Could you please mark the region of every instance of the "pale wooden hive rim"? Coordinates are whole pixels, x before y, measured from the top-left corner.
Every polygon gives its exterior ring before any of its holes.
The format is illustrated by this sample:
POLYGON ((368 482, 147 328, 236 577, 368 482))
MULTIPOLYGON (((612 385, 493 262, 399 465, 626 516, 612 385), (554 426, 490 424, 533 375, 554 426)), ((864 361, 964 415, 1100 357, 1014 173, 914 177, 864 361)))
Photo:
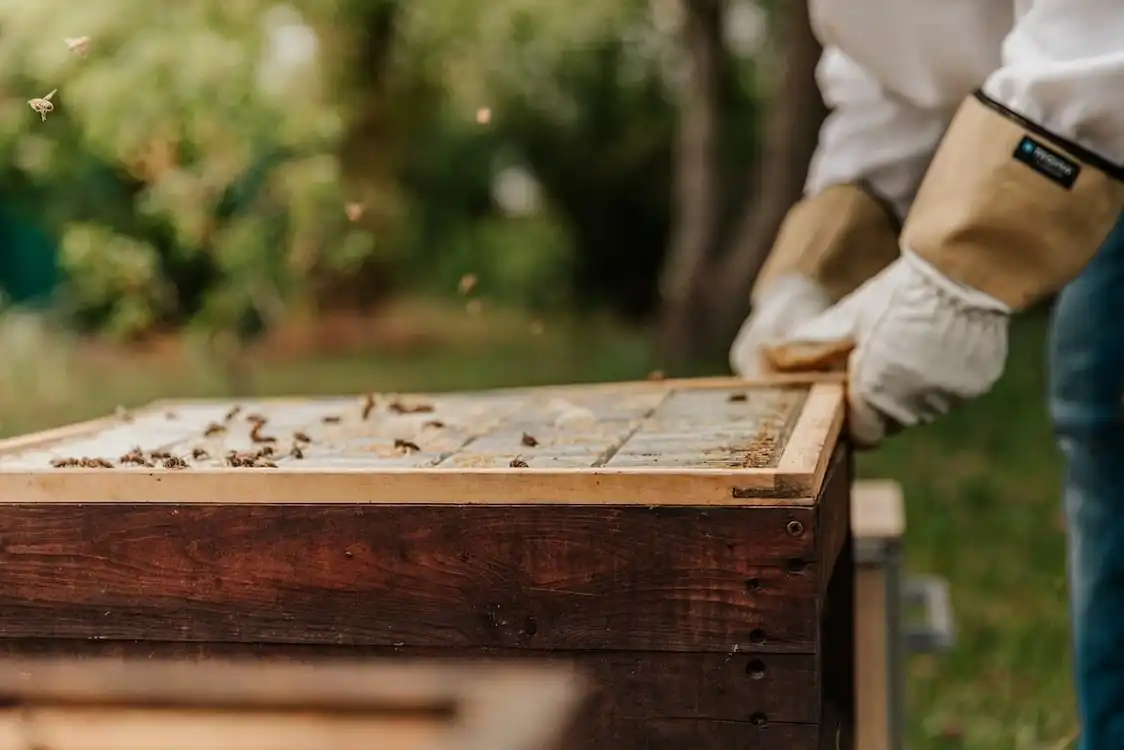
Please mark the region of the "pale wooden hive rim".
MULTIPOLYGON (((401 395, 403 401, 456 397, 469 404, 477 397, 541 397, 553 402, 580 392, 627 410, 647 397, 657 405, 645 416, 605 422, 603 431, 574 428, 575 446, 565 442, 566 426, 551 450, 556 467, 473 466, 473 456, 452 451, 469 466, 349 466, 347 458, 328 457, 329 466, 280 462, 277 468, 192 467, 186 470, 155 468, 77 469, 31 467, 12 460, 49 455, 120 426, 120 419, 108 418, 0 441, 0 496, 4 502, 33 503, 313 504, 508 504, 543 503, 625 505, 813 505, 843 424, 845 394, 841 375, 775 377, 761 382, 719 378, 509 389, 475 393, 401 395), (690 456, 679 457, 684 465, 658 466, 659 452, 678 436, 643 429, 657 422, 661 406, 671 410, 667 424, 691 426, 681 403, 674 413, 674 397, 730 391, 754 391, 803 391, 804 395, 770 467, 701 467, 690 464, 690 456), (608 444, 609 465, 587 466, 566 465, 588 460, 608 444), (638 463, 653 455, 653 465, 613 465, 613 461, 627 464, 626 447, 638 463)), ((179 409, 227 410, 235 401, 159 401, 133 413, 137 421, 179 409)), ((254 399, 248 408, 268 407, 314 408, 316 399, 254 399)), ((495 428, 517 433, 522 422, 502 417, 495 428)), ((510 453, 498 453, 480 452, 482 462, 506 461, 510 453)), ((712 440, 726 439, 738 426, 712 429, 712 440)), ((487 443, 495 436, 485 429, 467 442, 487 443)), ((442 413, 411 415, 418 424, 442 413)), ((173 424, 168 435, 177 434, 178 446, 186 440, 173 424)), ((534 449, 511 447, 514 454, 535 454, 534 449)))

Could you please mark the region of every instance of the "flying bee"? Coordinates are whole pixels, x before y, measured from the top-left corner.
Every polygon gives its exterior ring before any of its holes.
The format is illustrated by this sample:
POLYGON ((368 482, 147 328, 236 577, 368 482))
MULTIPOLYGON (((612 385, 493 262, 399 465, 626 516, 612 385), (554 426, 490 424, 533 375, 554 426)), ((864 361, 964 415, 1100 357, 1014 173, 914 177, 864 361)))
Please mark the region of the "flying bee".
POLYGON ((47 114, 54 110, 54 106, 51 100, 58 89, 54 89, 43 97, 39 98, 35 98, 28 100, 28 104, 35 112, 40 114, 43 122, 47 119, 47 114))
POLYGON ((466 295, 472 292, 478 284, 478 277, 474 274, 469 273, 463 276, 458 283, 458 292, 462 295, 466 295))
POLYGON ((81 36, 79 37, 67 37, 65 41, 68 50, 80 56, 85 56, 88 50, 90 40, 90 36, 81 36))

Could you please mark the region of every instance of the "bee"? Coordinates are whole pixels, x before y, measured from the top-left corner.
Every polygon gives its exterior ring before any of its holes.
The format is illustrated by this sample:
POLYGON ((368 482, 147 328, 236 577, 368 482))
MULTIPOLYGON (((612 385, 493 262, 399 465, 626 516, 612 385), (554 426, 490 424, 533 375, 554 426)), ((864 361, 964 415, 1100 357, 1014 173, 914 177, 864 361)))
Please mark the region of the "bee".
POLYGON ((253 467, 257 460, 255 456, 242 454, 232 450, 226 455, 226 463, 232 467, 253 467))
POLYGON ((80 457, 82 458, 68 457, 66 458, 58 458, 51 461, 51 466, 55 468, 113 468, 113 464, 109 461, 103 458, 80 457))
POLYGON ((397 449, 407 453, 412 452, 417 452, 421 450, 417 444, 411 441, 402 439, 395 439, 394 446, 397 449))
POLYGON ((185 460, 179 457, 171 456, 163 460, 163 466, 165 469, 176 470, 185 469, 189 467, 185 460))
POLYGON ((194 460, 200 460, 208 458, 208 452, 204 449, 200 447, 195 447, 192 452, 192 456, 194 460))
POLYGON ((45 122, 47 115, 54 110, 54 105, 51 100, 55 93, 57 93, 57 89, 54 89, 44 96, 39 98, 33 98, 28 101, 29 106, 37 113, 41 114, 41 119, 45 122))
POLYGON ((524 432, 522 435, 521 442, 523 446, 530 447, 535 447, 539 445, 539 441, 533 436, 528 433, 524 432))
POLYGON ((389 410, 397 414, 429 413, 434 411, 433 405, 421 403, 411 405, 398 401, 394 401, 388 406, 389 410))
POLYGON ((302 450, 298 444, 294 443, 289 453, 290 457, 295 459, 300 460, 304 458, 304 454, 302 450))
POLYGON ((151 451, 149 455, 153 460, 165 460, 173 457, 169 452, 165 451, 151 451))
POLYGON ((341 422, 341 417, 337 415, 329 415, 322 417, 321 421, 325 424, 337 424, 341 422))
POLYGON ((375 407, 375 397, 371 394, 366 394, 363 399, 362 412, 362 419, 367 420, 375 407))
POLYGON ((144 455, 142 449, 138 446, 120 457, 119 464, 131 464, 139 466, 150 466, 148 459, 144 455))
POLYGON ((524 460, 520 457, 516 456, 509 464, 509 467, 514 468, 529 468, 529 464, 524 460))
POLYGON ((204 430, 204 437, 214 437, 225 433, 227 429, 224 425, 215 422, 211 422, 204 430))
POLYGON ((741 402, 747 402, 747 394, 743 393, 735 393, 728 396, 727 401, 732 403, 741 402))
POLYGON ((446 426, 444 422, 440 420, 429 420, 424 423, 422 427, 428 428, 441 429, 446 426))
POLYGON ((469 274, 463 275, 458 284, 458 292, 462 295, 467 295, 477 286, 478 278, 475 274, 469 274))
POLYGON ((255 443, 271 443, 276 442, 276 438, 271 436, 261 434, 264 423, 255 421, 250 432, 250 438, 255 443))
POLYGON ((228 411, 224 417, 224 421, 229 422, 231 421, 241 412, 242 408, 240 405, 235 405, 228 411))
POLYGON ((81 36, 79 37, 67 37, 64 41, 69 51, 81 56, 85 56, 88 51, 90 40, 90 36, 81 36))
POLYGON ((312 442, 311 438, 305 432, 301 431, 297 431, 293 433, 293 438, 296 442, 308 444, 312 442))

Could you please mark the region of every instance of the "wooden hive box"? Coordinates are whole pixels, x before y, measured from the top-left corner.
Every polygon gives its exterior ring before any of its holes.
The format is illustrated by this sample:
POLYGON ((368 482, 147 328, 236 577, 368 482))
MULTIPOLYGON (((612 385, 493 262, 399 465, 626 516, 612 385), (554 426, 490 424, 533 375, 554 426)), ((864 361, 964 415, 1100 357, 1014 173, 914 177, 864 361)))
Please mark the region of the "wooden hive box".
POLYGON ((342 665, 295 665, 121 661, 110 660, 80 661, 54 659, 42 661, 0 661, 0 750, 564 750, 563 739, 581 694, 581 683, 567 670, 520 667, 488 668, 430 664, 408 666, 342 665))
POLYGON ((841 383, 782 380, 756 384, 719 379, 522 389, 420 396, 158 404, 135 414, 0 442, 0 654, 127 654, 178 657, 254 654, 299 659, 336 655, 526 657, 570 660, 590 675, 597 688, 573 748, 799 750, 851 747, 853 705, 851 544, 848 530, 850 460, 839 438, 845 402, 841 383))

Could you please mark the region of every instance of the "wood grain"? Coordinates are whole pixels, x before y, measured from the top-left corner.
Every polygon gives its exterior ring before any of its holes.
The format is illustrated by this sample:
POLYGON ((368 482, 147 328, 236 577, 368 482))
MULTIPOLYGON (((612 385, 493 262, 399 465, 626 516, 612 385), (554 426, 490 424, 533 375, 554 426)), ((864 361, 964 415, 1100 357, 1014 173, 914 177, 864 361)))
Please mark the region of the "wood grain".
POLYGON ((776 466, 779 475, 809 477, 801 480, 793 489, 797 492, 810 491, 814 493, 819 491, 838 443, 843 426, 845 413, 840 400, 840 391, 838 387, 826 384, 812 385, 790 433, 786 449, 776 466))
POLYGON ((818 665, 820 676, 821 738, 823 750, 853 750, 855 746, 855 635, 854 542, 849 526, 853 461, 850 453, 839 448, 834 455, 819 506, 820 516, 820 563, 822 571, 818 578, 826 586, 820 599, 818 665))
MULTIPOLYGON (((518 651, 486 648, 456 650, 457 662, 499 670, 512 662, 553 668, 566 665, 588 680, 589 692, 583 716, 621 718, 673 716, 721 721, 742 721, 759 712, 780 723, 815 723, 819 717, 819 707, 807 697, 819 690, 815 656, 807 655, 684 653, 626 651, 518 651)), ((0 655, 25 657, 65 655, 69 658, 174 659, 186 662, 237 659, 261 659, 273 664, 312 663, 320 668, 333 663, 386 666, 405 662, 404 671, 417 671, 413 665, 448 658, 447 649, 344 647, 270 644, 180 643, 144 641, 91 641, 30 639, 0 641, 0 655)), ((420 690, 410 687, 421 683, 429 690, 429 683, 407 674, 401 684, 396 679, 391 686, 396 704, 413 705, 420 690)), ((336 700, 334 688, 313 704, 353 705, 363 697, 336 700)), ((288 699, 273 692, 266 697, 273 706, 288 699)), ((185 701, 189 694, 178 690, 179 701, 185 701)), ((457 684, 450 684, 445 691, 457 691, 457 684)), ((420 695, 442 696, 440 690, 420 695)))
MULTIPOLYGON (((826 462, 827 466, 823 488, 817 508, 818 549, 814 556, 820 568, 816 578, 825 589, 822 593, 826 597, 826 588, 834 577, 835 567, 840 561, 841 553, 845 545, 849 543, 851 535, 850 521, 851 515, 851 478, 853 474, 853 459, 849 452, 841 447, 833 451, 826 462)), ((851 575, 849 567, 844 573, 851 575)))
POLYGON ((814 573, 792 574, 786 569, 792 559, 815 560, 817 533, 814 508, 725 509, 533 506, 520 507, 318 506, 0 505, 0 604, 6 608, 4 634, 10 637, 100 638, 390 645, 564 649, 742 650, 809 653, 815 649, 816 582, 814 573), (789 534, 791 520, 803 526, 799 537, 789 534))
POLYGON ((134 469, 53 469, 6 472, 0 469, 0 497, 38 504, 75 503, 102 504, 123 503, 178 504, 228 503, 233 504, 389 504, 492 505, 539 504, 676 506, 813 506, 816 477, 810 472, 788 474, 756 469, 666 469, 658 468, 534 469, 461 468, 457 469, 381 469, 376 472, 360 468, 325 471, 292 468, 196 469, 185 471, 134 469))

